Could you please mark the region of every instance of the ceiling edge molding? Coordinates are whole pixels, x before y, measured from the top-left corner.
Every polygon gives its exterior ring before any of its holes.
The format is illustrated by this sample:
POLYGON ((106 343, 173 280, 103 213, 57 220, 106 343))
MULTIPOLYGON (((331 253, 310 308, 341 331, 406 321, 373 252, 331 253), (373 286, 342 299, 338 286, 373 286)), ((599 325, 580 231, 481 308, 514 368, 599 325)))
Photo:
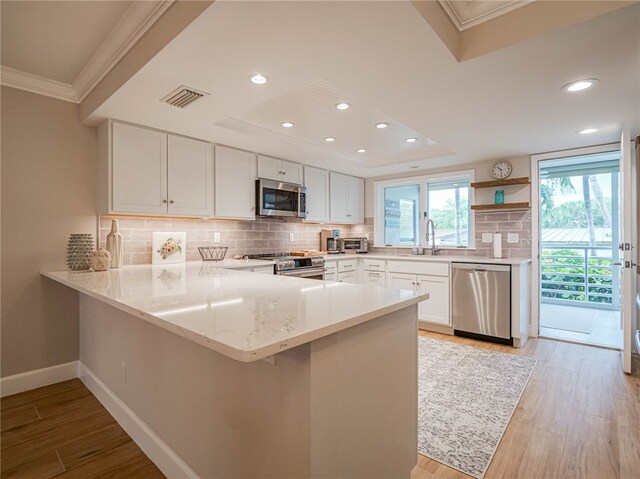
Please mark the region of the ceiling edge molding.
POLYGON ((6 86, 30 92, 73 103, 79 103, 79 99, 77 94, 72 85, 24 72, 4 66, 0 66, 0 84, 6 86))
POLYGON ((458 15, 454 8, 450 4, 451 0, 439 0, 439 2, 454 24, 459 31, 463 31, 495 18, 531 3, 536 0, 514 0, 506 5, 499 6, 487 12, 477 16, 469 20, 462 20, 458 15))
POLYGON ((78 75, 73 82, 73 88, 77 93, 79 101, 83 100, 91 91, 122 58, 140 38, 172 4, 175 0, 160 0, 156 1, 134 1, 121 19, 93 55, 78 75))

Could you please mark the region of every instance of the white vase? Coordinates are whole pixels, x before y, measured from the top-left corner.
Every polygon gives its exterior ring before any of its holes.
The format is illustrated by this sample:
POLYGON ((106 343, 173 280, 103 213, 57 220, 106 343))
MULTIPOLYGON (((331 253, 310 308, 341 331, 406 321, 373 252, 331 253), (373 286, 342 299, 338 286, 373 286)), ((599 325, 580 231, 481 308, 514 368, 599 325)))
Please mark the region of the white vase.
POLYGON ((119 232, 118 223, 118 219, 112 219, 111 232, 107 235, 106 242, 106 249, 111 255, 111 268, 121 268, 123 265, 123 245, 122 236, 119 232))
POLYGON ((104 271, 108 270, 111 266, 111 256, 110 252, 105 249, 101 248, 100 249, 93 251, 91 258, 91 266, 94 271, 104 271))

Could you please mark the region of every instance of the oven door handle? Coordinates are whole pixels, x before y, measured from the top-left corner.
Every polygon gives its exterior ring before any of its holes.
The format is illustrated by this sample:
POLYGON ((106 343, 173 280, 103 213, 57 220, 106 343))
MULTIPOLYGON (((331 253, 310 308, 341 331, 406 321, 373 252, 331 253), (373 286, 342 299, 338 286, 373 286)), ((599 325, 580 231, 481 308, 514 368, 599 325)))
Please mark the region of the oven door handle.
POLYGON ((279 275, 287 276, 304 277, 317 276, 320 274, 324 275, 327 269, 323 268, 316 268, 312 270, 311 269, 307 269, 303 271, 280 271, 276 273, 279 275))

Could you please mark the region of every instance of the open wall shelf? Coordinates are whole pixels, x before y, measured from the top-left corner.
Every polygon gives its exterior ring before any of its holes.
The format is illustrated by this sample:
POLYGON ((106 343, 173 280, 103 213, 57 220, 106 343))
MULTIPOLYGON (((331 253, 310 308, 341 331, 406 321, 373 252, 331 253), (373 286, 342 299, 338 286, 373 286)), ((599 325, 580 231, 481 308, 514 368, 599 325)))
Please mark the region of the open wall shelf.
POLYGON ((519 202, 517 203, 491 204, 485 204, 471 205, 471 209, 477 211, 503 210, 521 210, 530 209, 530 204, 527 202, 519 202))
POLYGON ((527 177, 521 177, 517 178, 513 178, 500 180, 496 180, 477 182, 473 182, 470 186, 474 188, 483 188, 498 187, 507 186, 522 185, 526 185, 530 184, 530 179, 527 177))

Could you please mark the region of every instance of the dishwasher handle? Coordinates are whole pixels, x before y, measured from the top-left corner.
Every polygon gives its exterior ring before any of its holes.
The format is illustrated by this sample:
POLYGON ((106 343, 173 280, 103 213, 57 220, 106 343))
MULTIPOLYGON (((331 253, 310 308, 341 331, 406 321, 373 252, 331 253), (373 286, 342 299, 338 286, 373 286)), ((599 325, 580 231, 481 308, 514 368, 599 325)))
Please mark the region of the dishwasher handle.
POLYGON ((501 265, 481 263, 468 263, 452 262, 451 269, 456 269, 471 270, 481 272, 489 271, 508 272, 512 271, 510 265, 501 265))

